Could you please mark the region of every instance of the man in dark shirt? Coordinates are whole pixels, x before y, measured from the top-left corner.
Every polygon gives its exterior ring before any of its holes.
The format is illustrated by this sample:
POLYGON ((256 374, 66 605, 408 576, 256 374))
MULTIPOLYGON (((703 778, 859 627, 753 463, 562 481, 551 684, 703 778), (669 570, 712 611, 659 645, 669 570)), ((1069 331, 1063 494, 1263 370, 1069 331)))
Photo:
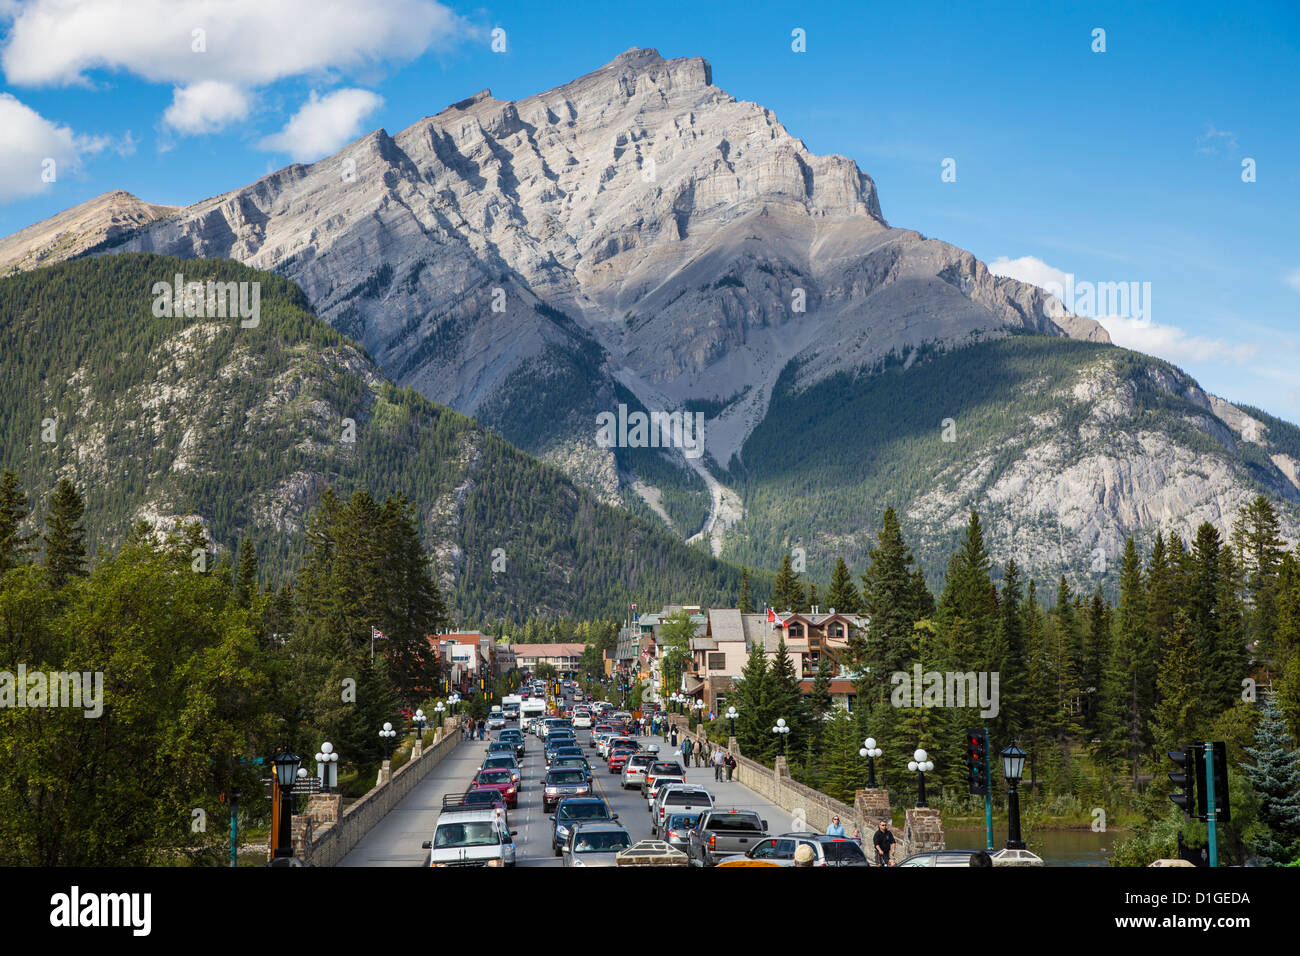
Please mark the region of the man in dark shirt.
POLYGON ((873 844, 875 848, 877 865, 882 866, 890 866, 894 865, 892 858, 892 850, 896 841, 885 820, 881 820, 873 837, 873 844))

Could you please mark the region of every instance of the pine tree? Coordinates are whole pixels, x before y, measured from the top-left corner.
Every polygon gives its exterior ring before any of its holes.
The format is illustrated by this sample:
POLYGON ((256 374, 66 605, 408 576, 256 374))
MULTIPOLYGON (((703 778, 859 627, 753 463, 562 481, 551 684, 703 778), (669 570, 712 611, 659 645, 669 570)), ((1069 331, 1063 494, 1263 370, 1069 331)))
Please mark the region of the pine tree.
POLYGON ((771 606, 779 612, 788 611, 801 611, 805 603, 805 591, 797 573, 792 569, 791 556, 788 551, 783 558, 782 565, 774 584, 771 606))
POLYGON ((258 568, 256 554, 252 540, 246 537, 242 542, 235 584, 235 596, 241 607, 249 607, 252 599, 258 592, 258 568))
POLYGON ((84 502, 76 488, 67 478, 60 480, 52 495, 45 522, 45 567, 52 589, 60 589, 73 577, 85 576, 86 553, 84 543, 84 530, 80 524, 84 511, 84 502))
POLYGON ((1120 604, 1113 627, 1110 652, 1103 671, 1099 704, 1098 743, 1095 755, 1105 764, 1115 763, 1122 759, 1130 764, 1136 790, 1141 755, 1149 741, 1146 731, 1154 700, 1154 692, 1149 675, 1154 672, 1144 579, 1134 540, 1130 535, 1126 542, 1121 567, 1120 604))
POLYGON ((800 746, 803 736, 809 732, 809 720, 807 702, 801 691, 795 668, 782 632, 775 654, 770 664, 768 679, 770 691, 770 704, 774 718, 783 718, 792 729, 786 740, 787 749, 800 746))
POLYGON ((754 607, 751 589, 749 571, 749 567, 743 567, 741 572, 740 595, 738 604, 741 614, 754 613, 754 607))
POLYGON ((816 586, 814 582, 809 582, 808 587, 808 595, 803 610, 810 613, 814 607, 818 607, 818 598, 816 586))
POLYGON ((855 799, 856 789, 866 786, 866 761, 857 754, 862 742, 855 721, 844 707, 833 707, 827 720, 821 749, 823 770, 821 776, 822 791, 834 799, 852 805, 855 799))
POLYGON ((1165 636, 1163 661, 1157 677, 1158 702, 1155 706, 1150 731, 1158 753, 1181 749, 1185 742, 1204 738, 1204 710, 1202 702, 1200 673, 1202 665, 1196 625, 1188 613, 1180 609, 1175 612, 1173 626, 1165 636))
POLYGON ((830 711, 833 705, 833 699, 830 692, 831 682, 831 671, 829 655, 824 653, 820 658, 812 688, 807 700, 809 711, 813 721, 814 732, 821 732, 821 721, 830 711))
POLYGON ((827 606, 838 613, 851 615, 858 614, 861 598, 842 556, 837 559, 826 595, 827 606))
POLYGON ((1250 607, 1248 639, 1257 643, 1261 654, 1270 657, 1277 620, 1277 577, 1284 551, 1280 530, 1280 519, 1267 497, 1259 494, 1249 505, 1241 508, 1235 523, 1232 537, 1245 575, 1250 607))
POLYGON ((1281 712, 1270 696, 1263 699, 1260 718, 1255 730, 1253 747, 1245 747, 1245 752, 1255 762, 1241 766, 1259 801, 1259 822, 1262 828, 1247 837, 1247 846, 1261 862, 1271 865, 1285 865, 1300 857, 1300 750, 1295 749, 1281 712))
MULTIPOLYGON (((858 699, 869 712, 880 706, 888 706, 890 674, 900 670, 916 656, 916 637, 914 626, 922 616, 921 602, 913 556, 904 542, 895 512, 891 506, 884 513, 877 547, 868 551, 869 565, 862 577, 861 611, 870 618, 864 634, 856 634, 851 638, 848 659, 858 674, 856 685, 858 699)), ((922 580, 919 587, 928 596, 922 580)))
POLYGON ((1000 603, 1000 614, 989 667, 999 675, 1000 708, 997 717, 993 719, 992 731, 997 739, 1009 740, 1018 735, 1026 720, 1027 674, 1027 652, 1023 618, 1023 599, 1020 570, 1013 558, 1005 565, 1000 603))
POLYGON ((952 652, 949 662, 954 670, 988 670, 998 615, 996 593, 990 577, 991 562, 985 548, 981 523, 977 513, 972 511, 959 549, 951 558, 943 592, 939 600, 937 614, 941 630, 952 629, 957 618, 965 622, 957 634, 948 635, 948 644, 952 652))
POLYGON ((34 534, 22 532, 22 526, 29 513, 28 497, 19 483, 18 476, 6 469, 0 476, 0 574, 28 562, 28 556, 36 549, 32 542, 34 534))
POLYGON ((739 713, 736 723, 736 735, 743 754, 755 760, 764 759, 772 747, 770 728, 775 721, 769 687, 769 668, 762 640, 753 643, 739 680, 735 684, 733 692, 734 705, 739 713))

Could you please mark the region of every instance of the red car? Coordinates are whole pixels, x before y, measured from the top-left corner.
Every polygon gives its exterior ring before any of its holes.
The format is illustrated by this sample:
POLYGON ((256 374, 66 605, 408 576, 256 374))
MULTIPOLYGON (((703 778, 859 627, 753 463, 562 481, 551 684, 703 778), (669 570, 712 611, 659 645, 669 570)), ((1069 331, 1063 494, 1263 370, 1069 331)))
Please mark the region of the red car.
POLYGON ((610 774, 621 773, 628 759, 637 750, 627 747, 616 747, 611 753, 608 762, 608 766, 610 774))
POLYGON ((489 769, 479 771, 471 785, 471 789, 493 789, 501 793, 508 807, 516 809, 518 801, 518 790, 510 770, 506 769, 489 769))

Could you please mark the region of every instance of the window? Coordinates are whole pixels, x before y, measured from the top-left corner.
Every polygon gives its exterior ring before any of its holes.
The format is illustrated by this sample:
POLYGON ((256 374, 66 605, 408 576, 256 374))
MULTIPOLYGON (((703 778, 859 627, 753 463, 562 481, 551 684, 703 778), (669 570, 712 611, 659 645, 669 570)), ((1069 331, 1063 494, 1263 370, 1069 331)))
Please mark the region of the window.
POLYGON ((726 654, 719 652, 711 652, 707 654, 707 667, 709 671, 720 670, 724 670, 726 666, 726 654))
POLYGON ((837 623, 830 626, 830 636, 834 638, 844 638, 844 629, 842 624, 837 623))
POLYGON ((790 637, 802 639, 804 635, 804 629, 802 624, 798 623, 791 623, 788 628, 790 637))

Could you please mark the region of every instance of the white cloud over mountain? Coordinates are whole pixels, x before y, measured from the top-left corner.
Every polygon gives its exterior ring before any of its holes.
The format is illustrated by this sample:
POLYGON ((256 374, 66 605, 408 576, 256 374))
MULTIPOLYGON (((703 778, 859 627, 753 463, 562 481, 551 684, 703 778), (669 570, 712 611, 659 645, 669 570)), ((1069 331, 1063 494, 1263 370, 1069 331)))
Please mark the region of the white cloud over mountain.
MULTIPOLYGON (((83 157, 114 146, 110 137, 78 135, 70 128, 45 118, 10 94, 0 93, 0 175, 0 203, 38 194, 50 188, 60 176, 75 174, 80 171, 83 157)), ((119 148, 130 146, 129 138, 119 148)))
POLYGON ((279 133, 263 138, 259 145, 261 149, 288 153, 296 162, 309 162, 334 152, 360 133, 364 119, 382 105, 384 99, 375 93, 361 89, 340 89, 322 96, 313 90, 309 99, 287 123, 279 133))

